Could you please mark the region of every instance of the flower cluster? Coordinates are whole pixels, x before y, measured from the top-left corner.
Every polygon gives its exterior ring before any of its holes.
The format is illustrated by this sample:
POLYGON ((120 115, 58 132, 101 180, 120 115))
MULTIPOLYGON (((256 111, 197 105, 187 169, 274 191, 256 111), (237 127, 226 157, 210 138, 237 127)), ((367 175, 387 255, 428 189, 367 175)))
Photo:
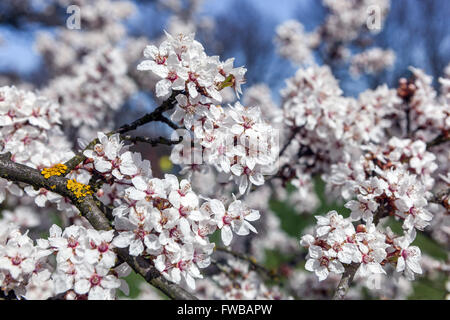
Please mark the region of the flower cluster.
POLYGON ((194 149, 192 145, 189 133, 183 135, 184 141, 173 149, 171 159, 175 164, 186 165, 186 170, 198 168, 198 164, 205 163, 209 165, 214 165, 218 171, 229 175, 230 179, 234 179, 239 186, 239 193, 244 193, 252 184, 261 186, 264 182, 263 174, 269 172, 274 163, 277 152, 277 144, 275 130, 263 121, 258 107, 246 108, 238 102, 232 107, 225 109, 218 105, 223 99, 220 91, 228 86, 234 88, 238 97, 241 92, 240 85, 244 82, 245 68, 233 68, 233 58, 221 63, 217 57, 207 56, 202 45, 193 39, 193 34, 187 35, 180 34, 174 37, 166 33, 167 39, 158 46, 147 46, 143 55, 150 60, 145 60, 138 66, 138 70, 149 70, 161 79, 156 85, 156 94, 163 99, 167 99, 172 95, 172 91, 176 92, 175 98, 176 106, 171 118, 174 122, 181 123, 188 130, 192 130, 194 137, 194 149))
POLYGON ((366 30, 375 33, 380 31, 390 7, 390 0, 365 0, 361 1, 351 0, 352 1, 340 0, 336 1, 332 0, 323 0, 323 4, 328 8, 330 13, 326 18, 323 28, 324 28, 323 35, 325 41, 332 42, 349 42, 357 38, 359 34, 366 30), (374 25, 371 29, 368 22, 368 17, 370 17, 372 22, 380 25, 374 25))
POLYGON ((375 47, 362 52, 355 55, 351 58, 350 73, 355 76, 357 76, 364 72, 364 73, 369 74, 374 74, 393 66, 395 62, 395 53, 391 50, 385 50, 375 47))
POLYGON ((42 31, 38 31, 35 47, 38 52, 42 54, 45 62, 53 75, 58 77, 65 73, 73 73, 78 67, 77 63, 86 55, 91 53, 103 47, 114 45, 123 39, 126 32, 126 27, 122 24, 123 20, 130 16, 136 11, 136 7, 132 2, 122 0, 118 1, 106 0, 56 0, 46 4, 55 4, 57 8, 47 8, 48 12, 52 11, 59 7, 66 8, 71 5, 76 5, 81 8, 86 13, 81 15, 80 26, 84 32, 75 32, 64 25, 56 29, 56 32, 42 31))
POLYGON ((95 129, 109 129, 112 125, 113 118, 111 116, 111 112, 119 109, 129 95, 135 91, 135 86, 131 80, 127 75, 127 66, 125 63, 122 52, 118 49, 105 46, 85 56, 79 66, 74 72, 74 76, 61 76, 54 79, 44 91, 47 96, 59 103, 61 107, 62 119, 78 130, 80 135, 85 138, 90 139, 96 134, 95 129))
MULTIPOLYGON (((37 280, 48 281, 50 273, 45 262, 47 256, 51 254, 51 251, 43 249, 34 245, 33 240, 26 234, 22 235, 17 227, 10 223, 0 222, 0 289, 5 293, 12 291, 19 297, 36 296, 36 293, 29 293, 28 291, 37 280)), ((46 290, 45 286, 42 286, 41 298, 45 299, 52 296, 52 291, 46 290)))
POLYGON ((111 242, 113 238, 113 231, 99 231, 73 225, 63 230, 54 224, 51 228, 48 239, 38 239, 36 246, 27 234, 21 234, 18 228, 13 224, 0 221, 0 288, 6 294, 13 289, 17 297, 23 297, 27 299, 45 299, 58 296, 68 299, 114 299, 117 287, 124 291, 128 291, 127 283, 118 278, 128 274, 130 270, 126 263, 116 266, 116 257, 111 242), (51 255, 56 255, 56 263, 52 262, 51 255))
POLYGON ((202 45, 194 39, 194 34, 172 36, 166 32, 167 39, 157 47, 152 45, 145 47, 144 56, 150 60, 145 60, 138 65, 138 70, 150 71, 161 79, 156 85, 156 96, 166 100, 172 95, 172 91, 178 92, 183 91, 177 95, 178 107, 172 118, 176 121, 182 121, 187 129, 191 129, 192 118, 208 111, 211 105, 222 102, 222 97, 219 91, 226 87, 230 86, 234 88, 238 96, 241 91, 241 85, 244 81, 245 68, 233 68, 233 57, 224 62, 219 61, 217 56, 211 57, 207 56, 202 45))
MULTIPOLYGON (((67 299, 114 299, 116 290, 127 283, 120 281, 119 276, 126 275, 128 267, 124 264, 112 269, 116 264, 116 257, 112 243, 114 231, 99 231, 74 225, 67 228, 63 231, 58 226, 54 225, 50 229, 50 237, 46 240, 41 240, 38 242, 39 246, 52 250, 56 255, 56 268, 53 277, 55 288, 55 295, 64 294, 67 299)), ((126 291, 126 287, 121 287, 126 291)))
POLYGON ((287 146, 279 160, 280 172, 283 186, 290 181, 299 191, 293 195, 293 203, 296 207, 299 203, 300 212, 310 212, 314 210, 317 200, 312 183, 312 175, 318 172, 322 173, 328 173, 332 164, 338 163, 362 145, 371 142, 379 142, 386 138, 386 128, 392 126, 393 120, 398 113, 397 107, 401 102, 395 91, 384 86, 380 86, 376 90, 363 92, 358 99, 342 96, 342 92, 328 67, 311 66, 305 69, 299 69, 294 77, 287 80, 286 87, 281 92, 283 99, 283 116, 282 121, 286 128, 282 139, 287 146))
POLYGON ((319 45, 320 37, 318 33, 305 33, 303 25, 299 22, 295 20, 288 20, 277 27, 275 42, 277 45, 279 54, 284 57, 297 64, 309 64, 313 62, 313 53, 311 49, 315 48, 319 45))
MULTIPOLYGON (((61 116, 59 107, 44 97, 36 94, 30 91, 20 90, 15 87, 0 87, 0 153, 10 152, 12 161, 30 166, 39 169, 47 168, 53 165, 69 159, 73 154, 68 143, 59 126, 61 122, 61 116)), ((6 190, 13 195, 20 196, 23 194, 22 190, 10 182, 0 178, 0 203, 6 198, 6 190)))
POLYGON ((297 132, 295 137, 302 146, 308 147, 312 153, 313 157, 320 162, 315 166, 326 171, 329 164, 338 161, 343 155, 347 146, 355 146, 372 141, 378 142, 385 136, 384 129, 390 126, 391 122, 388 118, 395 110, 390 111, 387 107, 391 105, 395 106, 400 103, 400 99, 395 95, 395 91, 382 87, 377 88, 375 92, 366 92, 360 96, 359 100, 342 96, 342 92, 328 67, 313 66, 305 69, 299 69, 294 77, 287 80, 287 87, 281 91, 283 99, 284 123, 293 131, 297 132), (325 166, 320 166, 324 161, 329 163, 325 166))
POLYGON ((106 197, 105 192, 116 198, 116 206, 113 212, 115 219, 114 225, 119 234, 113 241, 114 245, 121 248, 128 247, 130 254, 134 256, 143 255, 150 258, 158 270, 168 279, 177 283, 183 279, 189 287, 195 288, 195 278, 202 278, 198 268, 206 268, 210 263, 210 259, 214 246, 209 240, 209 236, 217 229, 221 229, 223 242, 227 245, 232 241, 232 231, 239 235, 247 235, 250 231, 257 232, 249 222, 259 219, 258 211, 248 209, 241 201, 237 200, 230 204, 227 211, 221 201, 213 199, 209 200, 200 205, 199 197, 194 193, 188 180, 179 181, 174 175, 167 175, 162 179, 152 177, 150 164, 147 160, 142 161, 139 154, 130 152, 122 143, 118 134, 108 137, 102 133, 98 134, 99 143, 91 150, 86 150, 85 154, 88 158, 84 168, 94 170, 112 185, 118 185, 119 190, 108 187, 100 189, 96 194, 106 197))
MULTIPOLYGON (((432 77, 426 74, 421 69, 410 67, 413 77, 409 81, 405 79, 400 79, 400 84, 398 90, 398 94, 407 104, 409 108, 410 120, 410 131, 415 133, 415 137, 426 141, 430 141, 440 134, 447 135, 450 129, 450 115, 448 103, 444 97, 437 97, 437 93, 432 85, 432 77)), ((445 81, 441 87, 445 94, 445 81)), ((449 167, 444 164, 447 169, 449 167)))
POLYGON ((365 37, 370 33, 378 33, 382 28, 390 7, 390 0, 349 0, 323 0, 322 4, 328 11, 323 22, 310 32, 305 32, 303 24, 295 20, 289 20, 284 22, 277 27, 275 41, 280 55, 299 65, 309 65, 313 63, 316 51, 321 59, 327 63, 342 62, 350 62, 349 73, 355 76, 363 72, 371 74, 378 72, 393 64, 395 56, 391 50, 385 50, 378 48, 372 48, 353 55, 355 47, 365 48, 367 44, 365 37))
POLYGON ((200 164, 212 166, 230 180, 234 180, 239 189, 241 195, 253 185, 259 186, 264 183, 264 175, 270 174, 274 169, 279 150, 278 141, 278 130, 262 120, 261 110, 257 107, 244 107, 238 102, 224 110, 220 106, 210 107, 215 109, 215 118, 205 118, 201 121, 196 122, 193 142, 190 138, 189 133, 183 135, 183 142, 172 148, 171 161, 182 166, 184 172, 200 169, 200 164))
POLYGON ((335 211, 331 211, 325 216, 317 216, 317 225, 313 236, 309 234, 302 237, 300 244, 308 249, 308 259, 305 266, 306 270, 314 272, 320 281, 325 280, 330 273, 339 274, 344 273, 344 265, 359 264, 356 276, 367 277, 373 274, 387 274, 383 267, 387 263, 394 265, 397 272, 403 273, 408 279, 413 280, 415 274, 421 274, 420 259, 421 255, 420 248, 410 245, 416 237, 415 229, 411 230, 401 237, 396 237, 389 229, 387 233, 380 232, 373 223, 361 224, 355 228, 350 219, 344 218, 335 211))
POLYGON ((365 154, 350 156, 343 162, 333 165, 328 186, 332 189, 339 189, 343 198, 355 197, 358 199, 347 202, 346 207, 352 211, 352 219, 357 220, 371 221, 377 210, 384 210, 388 214, 404 220, 403 227, 407 229, 415 228, 422 230, 428 225, 432 217, 431 213, 427 209, 427 191, 433 187, 434 183, 431 173, 436 169, 435 156, 426 150, 425 142, 420 141, 402 140, 394 137, 390 139, 386 146, 368 146, 365 154))

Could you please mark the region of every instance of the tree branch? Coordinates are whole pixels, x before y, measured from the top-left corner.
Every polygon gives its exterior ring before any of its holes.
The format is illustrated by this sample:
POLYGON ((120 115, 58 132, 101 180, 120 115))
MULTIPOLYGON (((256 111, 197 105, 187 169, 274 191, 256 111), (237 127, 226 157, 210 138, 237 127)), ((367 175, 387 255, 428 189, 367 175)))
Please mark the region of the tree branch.
POLYGON ((149 137, 144 137, 138 136, 134 137, 127 135, 120 135, 121 139, 124 140, 130 141, 134 143, 139 142, 147 143, 154 147, 158 145, 167 145, 169 146, 177 144, 182 142, 183 138, 181 135, 178 140, 170 140, 161 136, 156 139, 153 139, 149 137))
MULTIPOLYGON (((146 114, 142 117, 136 120, 129 124, 126 124, 117 129, 106 134, 108 136, 118 133, 122 135, 127 132, 137 129, 139 127, 151 122, 159 121, 168 124, 171 128, 176 129, 180 128, 178 126, 163 115, 164 112, 174 108, 175 96, 180 92, 174 91, 171 97, 166 100, 158 107, 152 112, 146 114)), ((66 175, 73 170, 82 162, 86 160, 86 157, 82 154, 85 150, 93 148, 99 142, 98 137, 89 143, 86 147, 65 163, 68 169, 65 174, 66 175)))
POLYGON ((450 139, 449 132, 448 131, 439 135, 434 139, 428 142, 427 143, 427 149, 429 149, 434 146, 442 144, 446 142, 450 141, 450 139))
POLYGON ((220 251, 231 255, 238 259, 245 261, 249 263, 251 268, 255 270, 255 271, 262 272, 263 275, 267 276, 272 279, 273 279, 277 278, 278 274, 274 270, 270 270, 263 266, 257 263, 257 262, 254 258, 238 252, 232 251, 232 250, 225 247, 220 247, 216 246, 216 251, 220 251))
MULTIPOLYGON (((60 176, 53 176, 47 179, 37 170, 21 164, 11 161, 11 154, 7 153, 0 155, 0 177, 11 181, 15 181, 25 183, 37 188, 44 188, 49 191, 57 193, 70 199, 73 204, 78 208, 82 216, 86 218, 95 229, 100 230, 112 230, 110 222, 96 204, 92 195, 78 198, 67 188, 67 178, 60 176)), ((139 274, 149 283, 160 290, 172 299, 183 300, 195 300, 197 298, 179 286, 166 280, 156 269, 150 262, 142 257, 133 257, 129 255, 127 248, 116 248, 115 250, 118 256, 132 267, 135 272, 139 274)))
POLYGON ((352 263, 346 267, 344 272, 334 294, 333 299, 334 300, 343 300, 345 297, 349 289, 354 277, 357 270, 360 264, 356 263, 352 263))

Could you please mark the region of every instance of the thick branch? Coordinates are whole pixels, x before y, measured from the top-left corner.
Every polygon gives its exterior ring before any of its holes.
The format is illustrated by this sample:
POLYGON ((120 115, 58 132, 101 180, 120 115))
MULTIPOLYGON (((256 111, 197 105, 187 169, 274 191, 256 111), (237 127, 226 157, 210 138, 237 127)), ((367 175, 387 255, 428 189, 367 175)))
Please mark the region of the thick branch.
POLYGON ((333 297, 333 300, 343 300, 349 289, 359 265, 360 264, 354 263, 353 263, 347 266, 346 266, 346 267, 344 272, 333 297))
MULTIPOLYGON (((112 229, 110 222, 96 204, 95 199, 90 195, 84 197, 78 198, 66 187, 68 179, 60 176, 53 176, 47 179, 37 170, 21 164, 16 163, 10 160, 10 153, 0 155, 0 177, 12 181, 20 182, 28 184, 36 188, 44 188, 48 190, 59 194, 70 199, 80 212, 90 223, 96 230, 108 230, 112 229)), ((163 292, 170 298, 180 300, 193 300, 197 298, 179 286, 166 280, 154 267, 149 261, 141 257, 133 257, 129 255, 127 248, 119 249, 114 250, 122 260, 126 262, 149 283, 163 292)))

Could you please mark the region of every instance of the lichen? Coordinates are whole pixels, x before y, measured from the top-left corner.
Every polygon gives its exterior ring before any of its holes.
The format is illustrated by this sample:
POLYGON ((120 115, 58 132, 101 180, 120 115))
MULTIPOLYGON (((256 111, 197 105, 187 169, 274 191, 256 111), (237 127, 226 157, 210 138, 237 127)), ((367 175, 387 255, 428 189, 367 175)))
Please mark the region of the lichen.
POLYGON ((49 168, 44 168, 41 172, 42 175, 47 179, 51 177, 52 176, 60 176, 65 173, 66 173, 67 169, 68 169, 66 165, 62 164, 57 164, 49 168))
POLYGON ((74 193, 74 194, 77 198, 81 198, 86 196, 89 195, 93 194, 93 191, 92 191, 90 186, 78 182, 74 179, 67 181, 67 188, 74 193))

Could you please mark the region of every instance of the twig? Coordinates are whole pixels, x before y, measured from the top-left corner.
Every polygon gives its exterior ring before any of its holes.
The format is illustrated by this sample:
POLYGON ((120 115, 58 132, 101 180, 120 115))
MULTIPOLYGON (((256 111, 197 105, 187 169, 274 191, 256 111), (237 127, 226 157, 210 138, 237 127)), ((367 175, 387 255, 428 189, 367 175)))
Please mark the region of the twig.
POLYGON ((450 141, 450 137, 449 135, 447 131, 445 135, 444 133, 439 135, 434 139, 432 140, 427 143, 427 149, 429 149, 434 146, 445 143, 446 142, 450 141))
MULTIPOLYGON (((173 108, 174 107, 175 97, 179 92, 175 91, 170 98, 166 100, 158 107, 152 112, 146 114, 142 117, 136 120, 129 124, 125 124, 118 129, 110 132, 105 135, 110 136, 117 133, 122 134, 136 129, 141 126, 151 122, 159 121, 167 124, 174 129, 178 129, 178 126, 164 116, 163 113, 173 108)), ((65 163, 68 169, 64 175, 66 175, 76 168, 78 165, 87 159, 83 152, 86 150, 91 149, 99 142, 98 137, 89 143, 84 149, 79 152, 72 158, 65 163)))
POLYGON ((411 120, 410 111, 410 107, 408 102, 405 102, 404 105, 405 105, 406 123, 406 137, 410 137, 411 133, 411 120))
POLYGON ((224 247, 216 247, 216 251, 220 251, 231 255, 239 259, 250 263, 251 268, 255 270, 256 271, 261 271, 266 275, 273 279, 277 277, 277 273, 271 270, 270 270, 263 266, 257 263, 257 262, 254 258, 238 252, 236 252, 224 247))
POLYGON ((280 151, 279 153, 279 157, 281 157, 292 141, 295 137, 298 132, 305 126, 303 125, 304 126, 299 126, 292 129, 291 135, 289 137, 287 141, 280 151))
POLYGON ((167 145, 169 146, 177 144, 182 142, 183 138, 181 135, 178 140, 168 140, 167 138, 161 137, 156 138, 158 139, 153 139, 149 137, 144 137, 138 136, 134 137, 127 135, 120 135, 121 139, 133 142, 133 143, 140 142, 147 143, 154 147, 154 146, 161 145, 167 145))
POLYGON ((171 126, 178 127, 169 120, 163 116, 163 113, 173 108, 175 100, 175 96, 180 92, 174 92, 171 97, 166 100, 158 107, 152 112, 147 114, 140 118, 134 121, 130 124, 126 124, 122 126, 116 130, 112 132, 121 134, 137 129, 137 128, 150 122, 158 121, 163 122, 168 124, 172 123, 171 126))

